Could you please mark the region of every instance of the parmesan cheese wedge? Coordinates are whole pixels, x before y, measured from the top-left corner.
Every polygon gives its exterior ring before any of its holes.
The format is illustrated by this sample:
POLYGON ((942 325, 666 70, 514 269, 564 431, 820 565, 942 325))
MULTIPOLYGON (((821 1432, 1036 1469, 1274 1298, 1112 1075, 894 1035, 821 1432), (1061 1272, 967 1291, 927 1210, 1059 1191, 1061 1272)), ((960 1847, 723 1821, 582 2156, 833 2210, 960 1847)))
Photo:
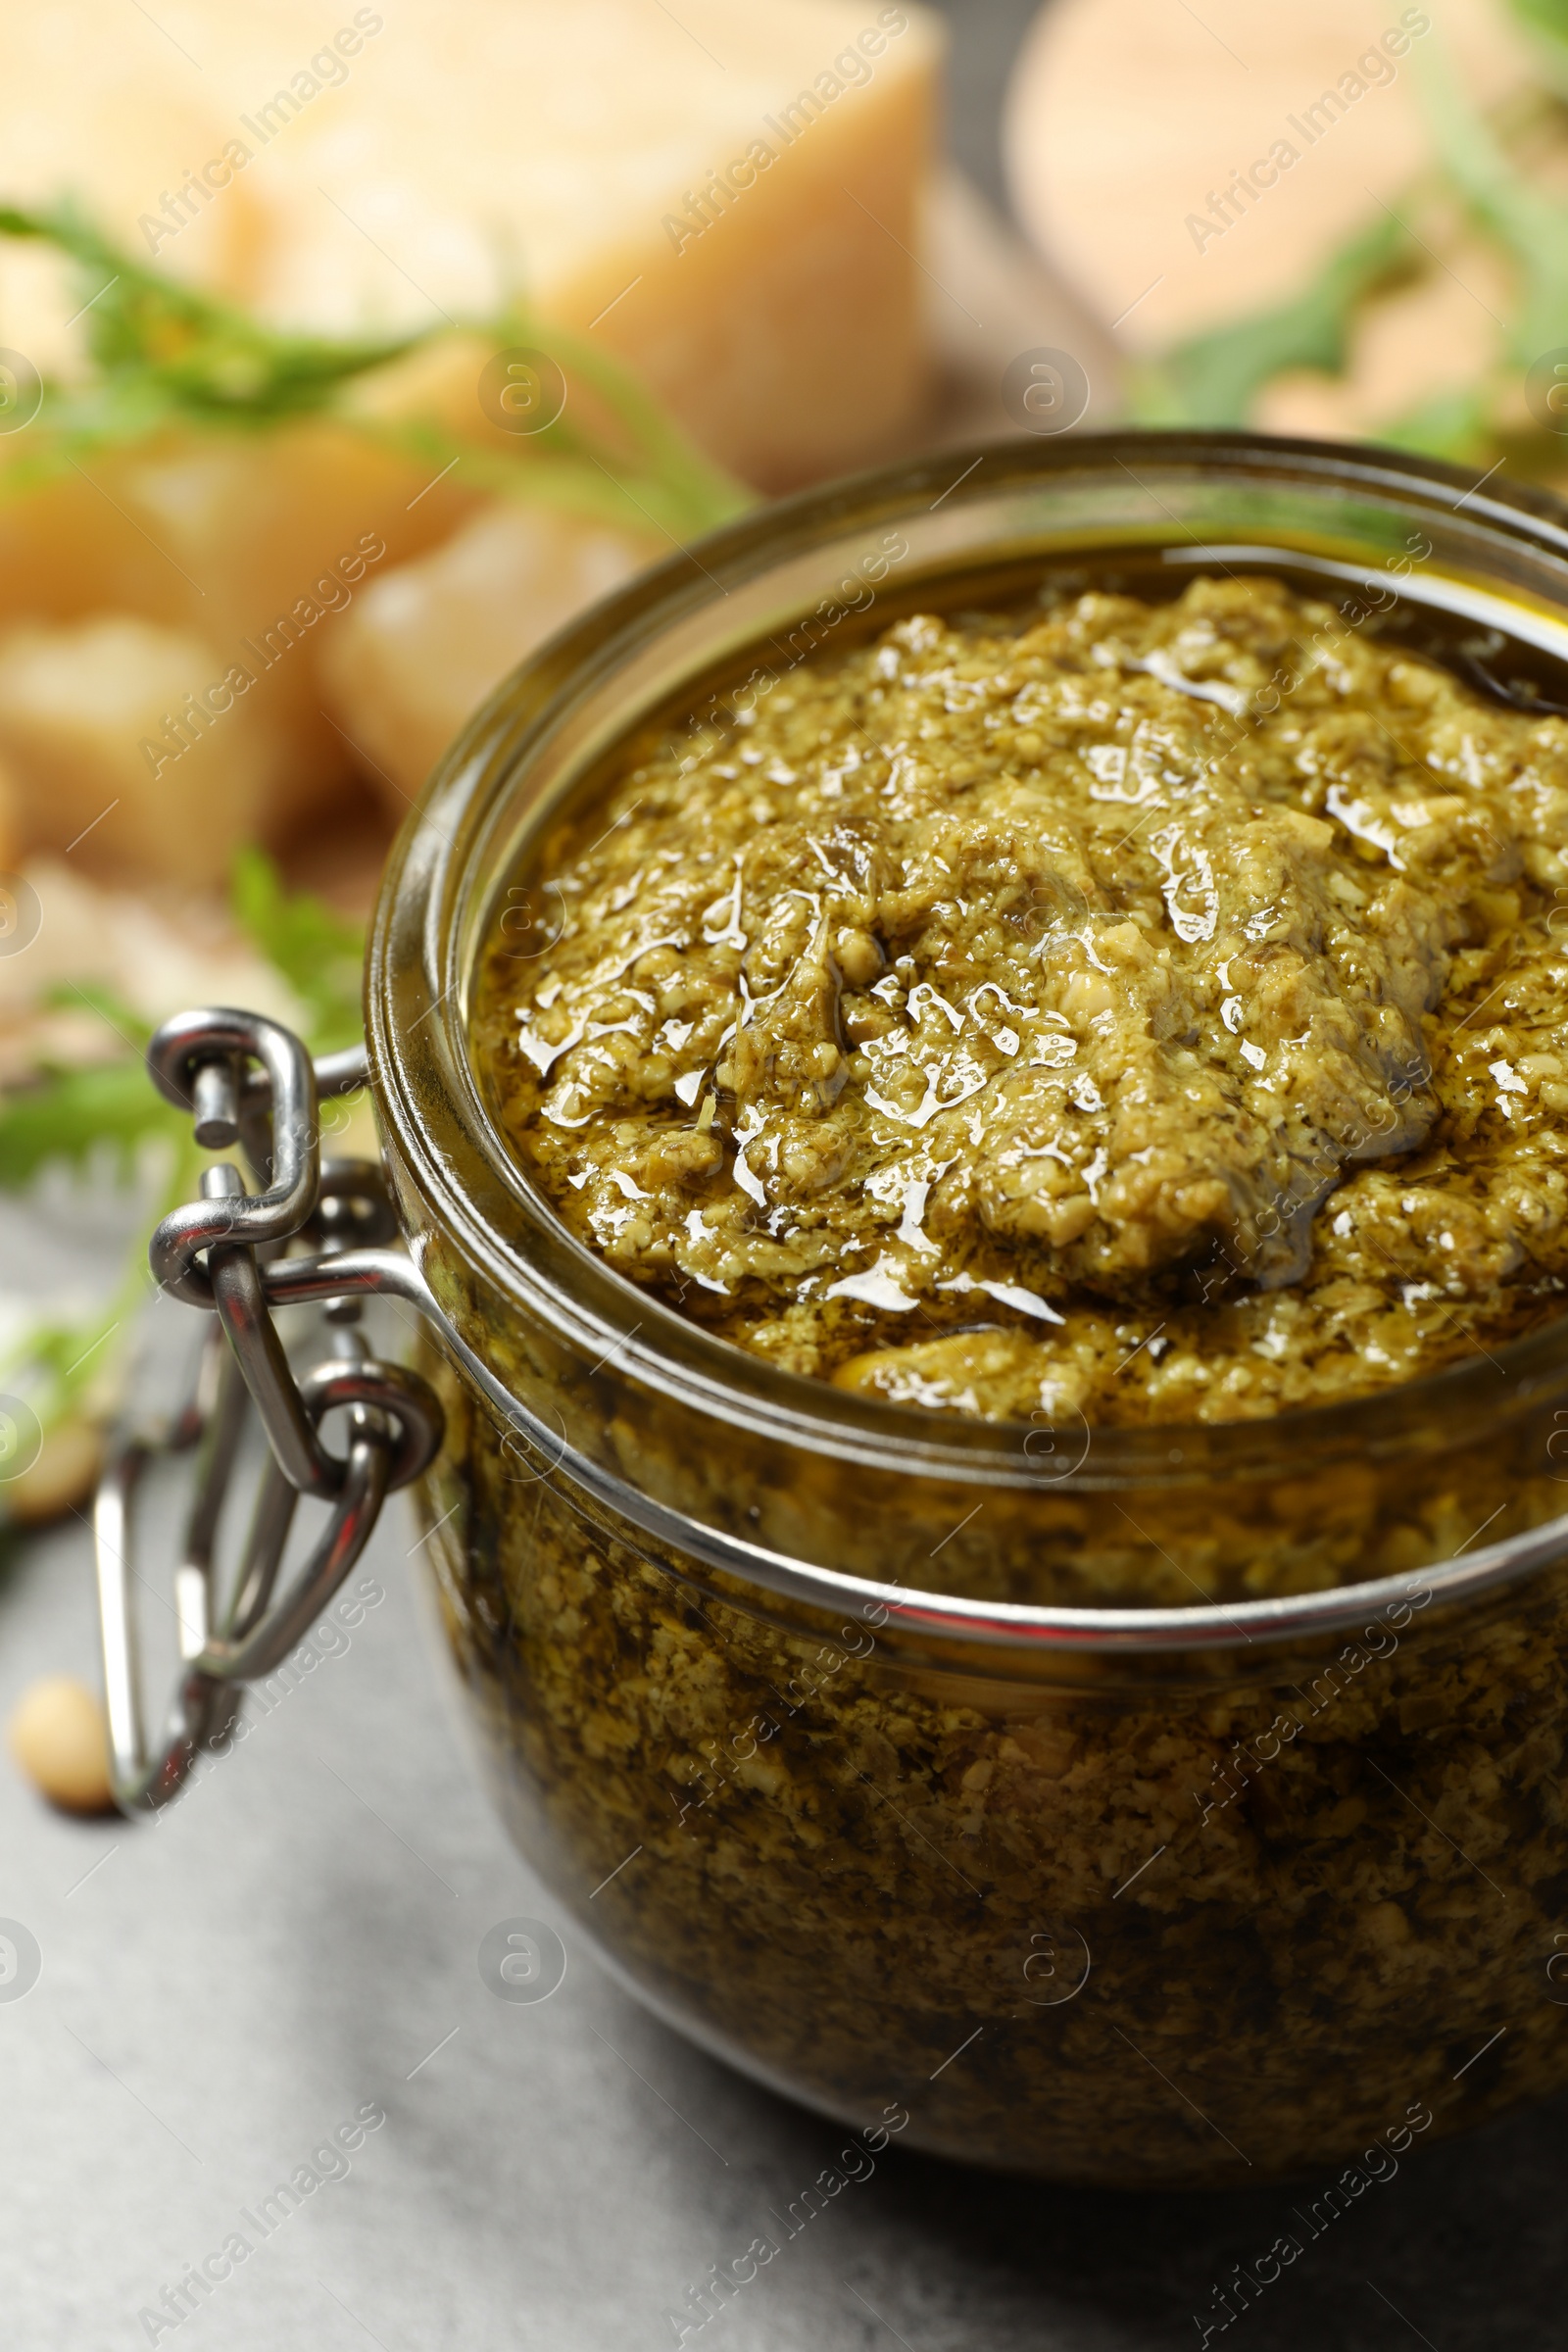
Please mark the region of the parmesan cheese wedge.
MULTIPOLYGON (((917 410, 924 394, 917 218, 942 43, 937 20, 903 0, 683 0, 675 11, 655 0, 400 0, 396 9, 284 0, 242 12, 228 0, 169 0, 156 11, 106 10, 102 0, 58 0, 14 15, 0 98, 0 194, 32 203, 74 193, 138 252, 287 322, 335 331, 417 327, 494 315, 513 291, 634 366, 711 454, 760 484, 790 482, 869 456, 917 410)), ((71 343, 67 310, 80 304, 24 255, 0 257, 0 310, 9 342, 46 369, 71 343)))

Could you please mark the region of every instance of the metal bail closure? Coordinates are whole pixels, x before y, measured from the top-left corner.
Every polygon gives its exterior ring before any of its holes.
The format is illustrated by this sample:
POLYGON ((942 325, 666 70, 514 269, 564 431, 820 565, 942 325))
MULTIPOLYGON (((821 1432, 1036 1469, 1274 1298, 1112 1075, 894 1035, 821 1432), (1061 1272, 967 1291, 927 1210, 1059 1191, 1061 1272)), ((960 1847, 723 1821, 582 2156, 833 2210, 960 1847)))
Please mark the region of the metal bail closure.
POLYGON ((172 1212, 155 1233, 149 1255, 162 1287, 213 1312, 193 1396, 170 1429, 151 1435, 125 1427, 110 1446, 93 1519, 115 1802, 125 1812, 156 1811, 179 1791, 199 1752, 226 1735, 239 1712, 244 1685, 272 1671, 308 1632, 362 1553, 386 1494, 419 1477, 441 1449, 444 1416, 433 1391, 416 1372, 364 1355, 356 1328, 363 1304, 351 1270, 395 1229, 378 1167, 362 1161, 319 1161, 318 1099, 351 1091, 366 1079, 363 1048, 313 1064, 299 1041, 276 1024, 247 1013, 220 1010, 185 1013, 160 1031, 148 1049, 148 1066, 164 1093, 194 1112, 199 1140, 215 1149, 242 1136, 262 1191, 252 1196, 231 1163, 205 1171, 202 1201, 172 1212), (160 1740, 151 1753, 144 1732, 134 1608, 134 1500, 147 1469, 159 1456, 196 1452, 195 1488, 173 1582, 180 1676, 160 1740), (319 1254, 288 1264, 325 1306, 334 1353, 296 1380, 272 1321, 266 1273, 293 1240, 315 1240, 319 1254), (220 1598, 215 1571, 216 1536, 253 1401, 270 1450, 232 1592, 220 1598), (280 1594, 275 1591, 301 1492, 330 1503, 327 1524, 280 1594), (320 1423, 338 1409, 347 1414, 348 1449, 339 1456, 320 1441, 320 1423), (345 1291, 331 1288, 332 1263, 344 1256, 345 1291))

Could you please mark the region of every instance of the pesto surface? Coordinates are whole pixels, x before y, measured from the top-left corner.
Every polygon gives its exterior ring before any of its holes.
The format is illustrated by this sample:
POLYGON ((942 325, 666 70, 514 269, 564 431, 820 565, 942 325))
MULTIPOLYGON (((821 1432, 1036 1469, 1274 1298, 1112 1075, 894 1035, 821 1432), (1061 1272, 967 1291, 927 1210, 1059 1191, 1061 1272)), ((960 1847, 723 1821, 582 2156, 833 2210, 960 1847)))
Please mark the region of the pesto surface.
POLYGON ((683 732, 632 745, 604 795, 548 842, 528 886, 548 885, 549 939, 494 938, 475 1011, 474 1050, 501 1122, 530 1177, 586 1246, 690 1316, 783 1367, 937 1410, 1017 1420, 1069 1407, 1100 1423, 1239 1418, 1356 1395, 1492 1347, 1561 1313, 1568 1254, 1568 1057, 1558 1038, 1568 960, 1568 724, 1480 699, 1445 669, 1265 578, 1199 579, 1167 605, 1098 592, 1047 609, 904 619, 870 643, 804 662, 694 751, 683 732))

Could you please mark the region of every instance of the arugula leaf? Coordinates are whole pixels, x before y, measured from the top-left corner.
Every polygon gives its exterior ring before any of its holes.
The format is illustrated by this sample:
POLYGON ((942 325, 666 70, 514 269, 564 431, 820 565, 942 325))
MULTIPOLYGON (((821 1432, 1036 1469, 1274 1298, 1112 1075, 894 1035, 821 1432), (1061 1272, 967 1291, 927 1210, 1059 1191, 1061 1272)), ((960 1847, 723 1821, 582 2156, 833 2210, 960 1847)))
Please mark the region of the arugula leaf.
POLYGON ((1202 333, 1176 346, 1134 383, 1133 410, 1138 421, 1148 424, 1238 425, 1247 423, 1255 395, 1277 374, 1296 368, 1342 371, 1349 328, 1356 307, 1374 291, 1408 271, 1416 247, 1400 221, 1392 217, 1356 234, 1332 256, 1301 294, 1278 308, 1202 333))
POLYGON ((177 1135, 189 1120, 161 1099, 138 1060, 122 1062, 47 1071, 37 1082, 0 1096, 0 1188, 15 1190, 26 1184, 45 1163, 61 1157, 78 1162, 107 1142, 123 1167, 141 1138, 157 1133, 177 1135))
POLYGON ((1508 335, 1508 355, 1515 366, 1527 368, 1544 352, 1568 342, 1568 207, 1541 192, 1516 171, 1490 125, 1474 108, 1436 30, 1413 60, 1442 165, 1479 221, 1506 248, 1520 271, 1520 299, 1508 335))
POLYGON ((87 1005, 133 1048, 131 1058, 85 1066, 42 1064, 31 1083, 0 1095, 0 1190, 24 1186, 51 1158, 78 1161, 106 1141, 123 1169, 135 1145, 147 1134, 177 1131, 181 1120, 147 1082, 140 1058, 152 1029, 117 993, 94 982, 51 989, 43 1001, 72 1011, 87 1005))
POLYGON ((348 381, 405 355, 421 337, 341 341, 272 331, 232 306, 188 288, 148 268, 96 229, 69 204, 44 212, 0 204, 0 235, 49 244, 78 264, 92 374, 81 384, 46 384, 42 414, 24 445, 8 453, 5 486, 21 491, 64 468, 74 457, 151 437, 176 424, 255 430, 328 409, 348 381))
MULTIPOLYGON (((52 1157, 79 1160, 101 1140, 116 1145, 122 1164, 131 1147, 148 1133, 188 1133, 188 1116, 164 1102, 147 1077, 140 1056, 152 1031, 139 1014, 109 989, 87 984, 51 991, 47 1001, 73 1008, 84 1004, 97 1011, 134 1050, 133 1056, 81 1066, 45 1066, 34 1083, 0 1094, 0 1190, 22 1186, 52 1157)), ((360 928, 309 894, 288 894, 272 861, 261 851, 246 850, 235 863, 231 902, 236 922, 288 983, 306 1013, 306 1041, 316 1053, 332 1052, 355 1041, 362 1032, 361 988, 365 939, 360 928)))
POLYGON ((137 1052, 144 1050, 153 1033, 152 1025, 115 990, 103 983, 88 981, 56 986, 46 992, 45 1003, 70 1011, 84 1007, 98 1014, 102 1021, 137 1052))
POLYGON ((1486 384, 1454 385, 1435 394, 1402 416, 1379 425, 1378 438, 1389 445, 1458 464, 1483 463, 1494 445, 1491 419, 1492 400, 1486 384))
POLYGON ((501 492, 548 501, 640 532, 649 524, 684 542, 753 503, 745 488, 702 457, 628 370, 569 331, 536 318, 515 299, 499 318, 463 328, 503 348, 545 345, 571 378, 587 387, 607 420, 602 435, 578 423, 570 412, 505 451, 421 416, 391 425, 356 412, 351 395, 362 378, 450 334, 445 326, 381 339, 334 338, 273 330, 238 307, 180 284, 138 261, 66 204, 49 211, 0 204, 0 235, 49 244, 79 265, 92 373, 83 385, 46 384, 42 410, 24 444, 8 451, 0 485, 15 493, 36 486, 96 450, 137 443, 172 429, 258 432, 309 416, 328 416, 343 429, 441 464, 461 455, 470 480, 501 492))
MULTIPOLYGON (((206 1155, 194 1142, 189 1115, 165 1102, 145 1074, 140 1052, 151 1032, 138 1014, 109 990, 87 983, 51 992, 54 1003, 91 1005, 136 1050, 122 1059, 81 1067, 44 1069, 34 1083, 0 1095, 0 1190, 21 1188, 52 1159, 82 1160, 107 1143, 123 1167, 142 1139, 163 1135, 170 1143, 168 1171, 153 1221, 195 1194, 206 1155)), ((235 919, 292 988, 304 1007, 307 1043, 318 1053, 352 1043, 361 1033, 360 986, 364 944, 360 930, 311 895, 287 893, 271 860, 259 851, 246 851, 237 862, 231 890, 235 919)), ((74 1408, 115 1363, 146 1290, 145 1234, 138 1235, 112 1300, 85 1321, 42 1321, 28 1328, 0 1362, 0 1378, 23 1386, 46 1430, 74 1408)))
POLYGON ((33 1327, 21 1348, 0 1368, 9 1377, 14 1369, 28 1373, 29 1399, 45 1434, 70 1412, 93 1384, 113 1375, 119 1350, 113 1345, 143 1301, 148 1288, 143 1253, 138 1252, 128 1263, 113 1298, 97 1315, 79 1323, 50 1323, 33 1327))
MULTIPOLYGON (((462 459, 466 486, 558 508, 644 536, 662 534, 678 546, 745 511, 751 497, 715 475, 705 462, 662 457, 656 446, 640 445, 627 457, 577 428, 564 416, 530 439, 535 456, 506 454, 423 416, 384 424, 371 419, 352 419, 354 430, 402 456, 416 458, 436 475, 462 459)), ((560 351, 564 340, 552 330, 551 343, 560 351)))
MULTIPOLYGON (((532 438, 561 459, 563 477, 569 463, 592 468, 627 496, 632 495, 605 466, 607 457, 637 484, 639 493, 664 509, 678 535, 694 535, 734 517, 756 503, 754 494, 706 460, 630 368, 586 338, 539 320, 515 299, 492 330, 503 349, 538 342, 547 346, 569 378, 586 387, 612 420, 618 443, 609 448, 575 423, 570 404, 551 426, 532 438)), ((505 486, 526 493, 526 456, 522 452, 514 468, 501 461, 511 478, 505 486)))
POLYGON ((251 847, 239 853, 232 872, 231 906, 237 923, 288 983, 307 1012, 306 1042, 315 1053, 332 1052, 354 1043, 363 1033, 361 991, 365 946, 364 932, 311 894, 287 894, 275 864, 263 851, 251 847))
POLYGON ((1527 26, 1541 29, 1556 37, 1568 40, 1568 0, 1511 0, 1513 12, 1527 26))
POLYGON ((1549 88, 1560 98, 1568 98, 1568 0, 1511 0, 1512 12, 1527 36, 1540 72, 1549 88))
MULTIPOLYGON (((133 1145, 146 1136, 163 1135, 170 1143, 164 1186, 152 1221, 195 1195, 205 1155, 195 1144, 188 1116, 162 1101, 137 1058, 121 1063, 49 1073, 39 1085, 0 1099, 0 1185, 24 1184, 48 1159, 85 1157, 108 1138, 126 1160, 133 1145)), ((46 1435, 106 1377, 113 1380, 131 1323, 147 1292, 146 1233, 138 1233, 109 1302, 80 1321, 45 1319, 26 1328, 0 1359, 0 1380, 24 1391, 46 1435)))
POLYGON ((99 283, 87 316, 88 350, 104 378, 140 368, 168 385, 189 406, 208 405, 220 414, 269 421, 274 415, 318 407, 343 379, 401 356, 423 338, 416 333, 358 342, 274 332, 238 308, 187 287, 142 264, 93 226, 73 205, 64 204, 50 212, 0 204, 0 234, 53 244, 99 283))

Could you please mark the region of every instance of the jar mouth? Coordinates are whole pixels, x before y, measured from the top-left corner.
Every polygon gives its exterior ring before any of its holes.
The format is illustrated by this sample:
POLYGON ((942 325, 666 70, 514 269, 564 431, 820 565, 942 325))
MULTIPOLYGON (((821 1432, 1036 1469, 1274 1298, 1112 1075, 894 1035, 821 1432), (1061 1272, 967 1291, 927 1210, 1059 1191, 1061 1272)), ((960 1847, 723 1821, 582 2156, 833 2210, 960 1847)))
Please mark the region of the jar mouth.
MULTIPOLYGON (((1157 548, 1183 565, 1276 563, 1322 576, 1325 589, 1387 582, 1413 530, 1432 546, 1417 571, 1398 576, 1397 597, 1507 631, 1568 664, 1568 510, 1544 492, 1512 490, 1396 451, 1233 432, 1111 434, 987 443, 895 466, 789 498, 726 526, 599 604, 523 663, 483 706, 438 766, 392 850, 376 909, 368 965, 368 1024, 377 1107, 394 1153, 432 1220, 487 1281, 589 1361, 613 1356, 622 1374, 689 1404, 707 1421, 766 1431, 796 1446, 917 1478, 1084 1494, 1262 1479, 1295 1464, 1439 1454, 1453 1427, 1501 1427, 1568 1387, 1568 1315, 1495 1350, 1354 1398, 1252 1419, 1106 1427, 1067 1415, 1055 1430, 940 1416, 782 1370, 687 1320, 583 1249, 533 1189, 492 1118, 467 1047, 470 998, 482 942, 524 849, 627 733, 732 672, 753 646, 789 647, 822 612, 864 542, 890 531, 907 544, 895 597, 951 601, 963 582, 1036 561, 1157 548)), ((1286 1604, 1246 1600, 1224 1610, 1007 1611, 1036 1621, 1180 1617, 1191 1640, 1210 1613, 1230 1626, 1286 1604)), ((1288 1605, 1294 1619, 1311 1603, 1366 1603, 1364 1585, 1302 1596, 1288 1605)), ((1540 1531, 1458 1564, 1472 1571, 1540 1531)))

